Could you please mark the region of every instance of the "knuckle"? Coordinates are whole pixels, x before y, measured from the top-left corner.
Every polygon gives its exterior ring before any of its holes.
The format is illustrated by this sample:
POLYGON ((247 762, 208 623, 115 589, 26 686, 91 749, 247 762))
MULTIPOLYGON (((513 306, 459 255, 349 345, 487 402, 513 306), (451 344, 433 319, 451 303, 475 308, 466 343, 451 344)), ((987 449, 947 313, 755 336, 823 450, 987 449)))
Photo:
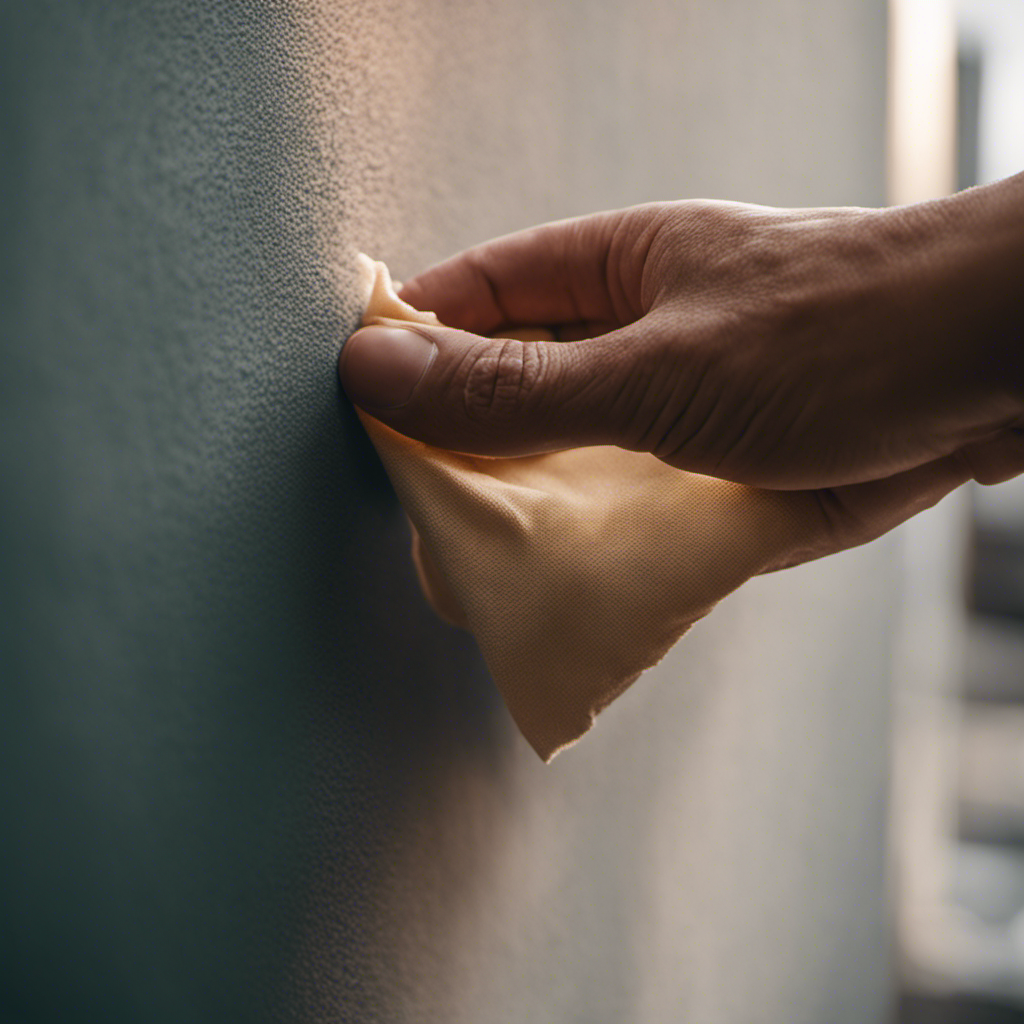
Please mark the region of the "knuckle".
POLYGON ((542 377, 544 360, 542 345, 509 339, 504 339, 494 344, 482 346, 471 354, 463 383, 463 402, 467 415, 474 419, 511 418, 522 410, 542 377))

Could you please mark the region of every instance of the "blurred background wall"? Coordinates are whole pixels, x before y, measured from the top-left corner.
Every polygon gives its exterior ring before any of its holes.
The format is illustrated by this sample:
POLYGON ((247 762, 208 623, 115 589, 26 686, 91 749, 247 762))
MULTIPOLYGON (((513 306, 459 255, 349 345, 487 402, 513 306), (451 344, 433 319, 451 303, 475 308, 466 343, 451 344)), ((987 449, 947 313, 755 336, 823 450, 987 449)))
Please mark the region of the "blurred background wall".
MULTIPOLYGON (((900 530, 905 578, 896 664, 895 792, 892 843, 901 971, 905 993, 900 1020, 907 1024, 1020 1024, 1024 1016, 1024 480, 1020 478, 997 487, 969 487, 900 530)), ((903 70, 891 75, 890 167, 899 202, 997 180, 1024 170, 1024 5, 1017 0, 892 0, 889 13, 896 28, 890 62, 903 70)))
POLYGON ((786 205, 883 203, 886 15, 882 0, 805 0, 557 3, 160 0, 147 4, 39 1, 0 7, 3 259, 2 328, 0 748, 0 1006, 7 1021, 534 1021, 860 1024, 887 1019, 893 990, 884 861, 892 614, 899 572, 893 540, 753 583, 725 603, 607 714, 584 743, 545 768, 514 732, 470 639, 433 619, 416 590, 403 518, 371 449, 335 384, 335 354, 360 314, 351 258, 362 247, 404 276, 472 242, 539 221, 654 199, 703 195, 786 205))

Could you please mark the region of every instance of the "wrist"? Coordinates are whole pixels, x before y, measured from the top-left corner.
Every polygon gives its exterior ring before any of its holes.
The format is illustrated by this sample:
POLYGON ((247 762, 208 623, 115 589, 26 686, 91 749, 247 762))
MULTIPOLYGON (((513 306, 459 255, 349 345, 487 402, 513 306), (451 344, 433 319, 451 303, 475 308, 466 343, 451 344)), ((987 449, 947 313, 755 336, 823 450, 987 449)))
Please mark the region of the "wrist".
POLYGON ((960 390, 945 397, 955 406, 969 400, 987 408, 992 430, 1024 422, 1024 174, 994 184, 968 190, 940 200, 878 211, 887 259, 887 282, 893 307, 904 311, 908 339, 923 376, 939 386, 960 390))

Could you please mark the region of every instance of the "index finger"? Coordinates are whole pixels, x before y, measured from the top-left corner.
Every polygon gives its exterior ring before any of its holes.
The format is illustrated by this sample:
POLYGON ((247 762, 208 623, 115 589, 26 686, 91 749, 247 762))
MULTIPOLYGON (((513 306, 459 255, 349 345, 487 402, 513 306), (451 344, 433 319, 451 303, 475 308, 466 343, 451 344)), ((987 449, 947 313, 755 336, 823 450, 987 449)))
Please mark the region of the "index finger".
POLYGON ((510 326, 547 325, 593 322, 624 324, 643 316, 639 295, 645 254, 650 241, 653 206, 606 212, 545 224, 482 243, 444 261, 405 283, 400 297, 420 309, 433 310, 445 324, 480 334, 492 334, 510 326))

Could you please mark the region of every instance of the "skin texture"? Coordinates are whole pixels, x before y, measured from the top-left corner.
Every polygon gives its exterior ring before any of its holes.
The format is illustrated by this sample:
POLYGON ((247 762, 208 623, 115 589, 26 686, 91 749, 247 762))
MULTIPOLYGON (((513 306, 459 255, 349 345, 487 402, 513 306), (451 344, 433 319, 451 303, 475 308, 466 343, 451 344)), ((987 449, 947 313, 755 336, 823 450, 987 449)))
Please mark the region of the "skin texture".
POLYGON ((778 209, 704 200, 652 204, 545 225, 476 246, 407 282, 400 297, 456 329, 415 325, 422 358, 396 359, 395 338, 375 349, 372 328, 354 335, 341 354, 340 376, 352 399, 399 432, 453 451, 510 456, 591 444, 610 444, 655 454, 673 466, 757 486, 814 491, 830 525, 812 557, 873 538, 972 477, 987 484, 1024 472, 1024 175, 932 203, 887 209, 778 209), (521 342, 500 335, 525 326, 546 326, 560 341, 521 342), (407 376, 396 383, 394 370, 401 363, 407 376))

